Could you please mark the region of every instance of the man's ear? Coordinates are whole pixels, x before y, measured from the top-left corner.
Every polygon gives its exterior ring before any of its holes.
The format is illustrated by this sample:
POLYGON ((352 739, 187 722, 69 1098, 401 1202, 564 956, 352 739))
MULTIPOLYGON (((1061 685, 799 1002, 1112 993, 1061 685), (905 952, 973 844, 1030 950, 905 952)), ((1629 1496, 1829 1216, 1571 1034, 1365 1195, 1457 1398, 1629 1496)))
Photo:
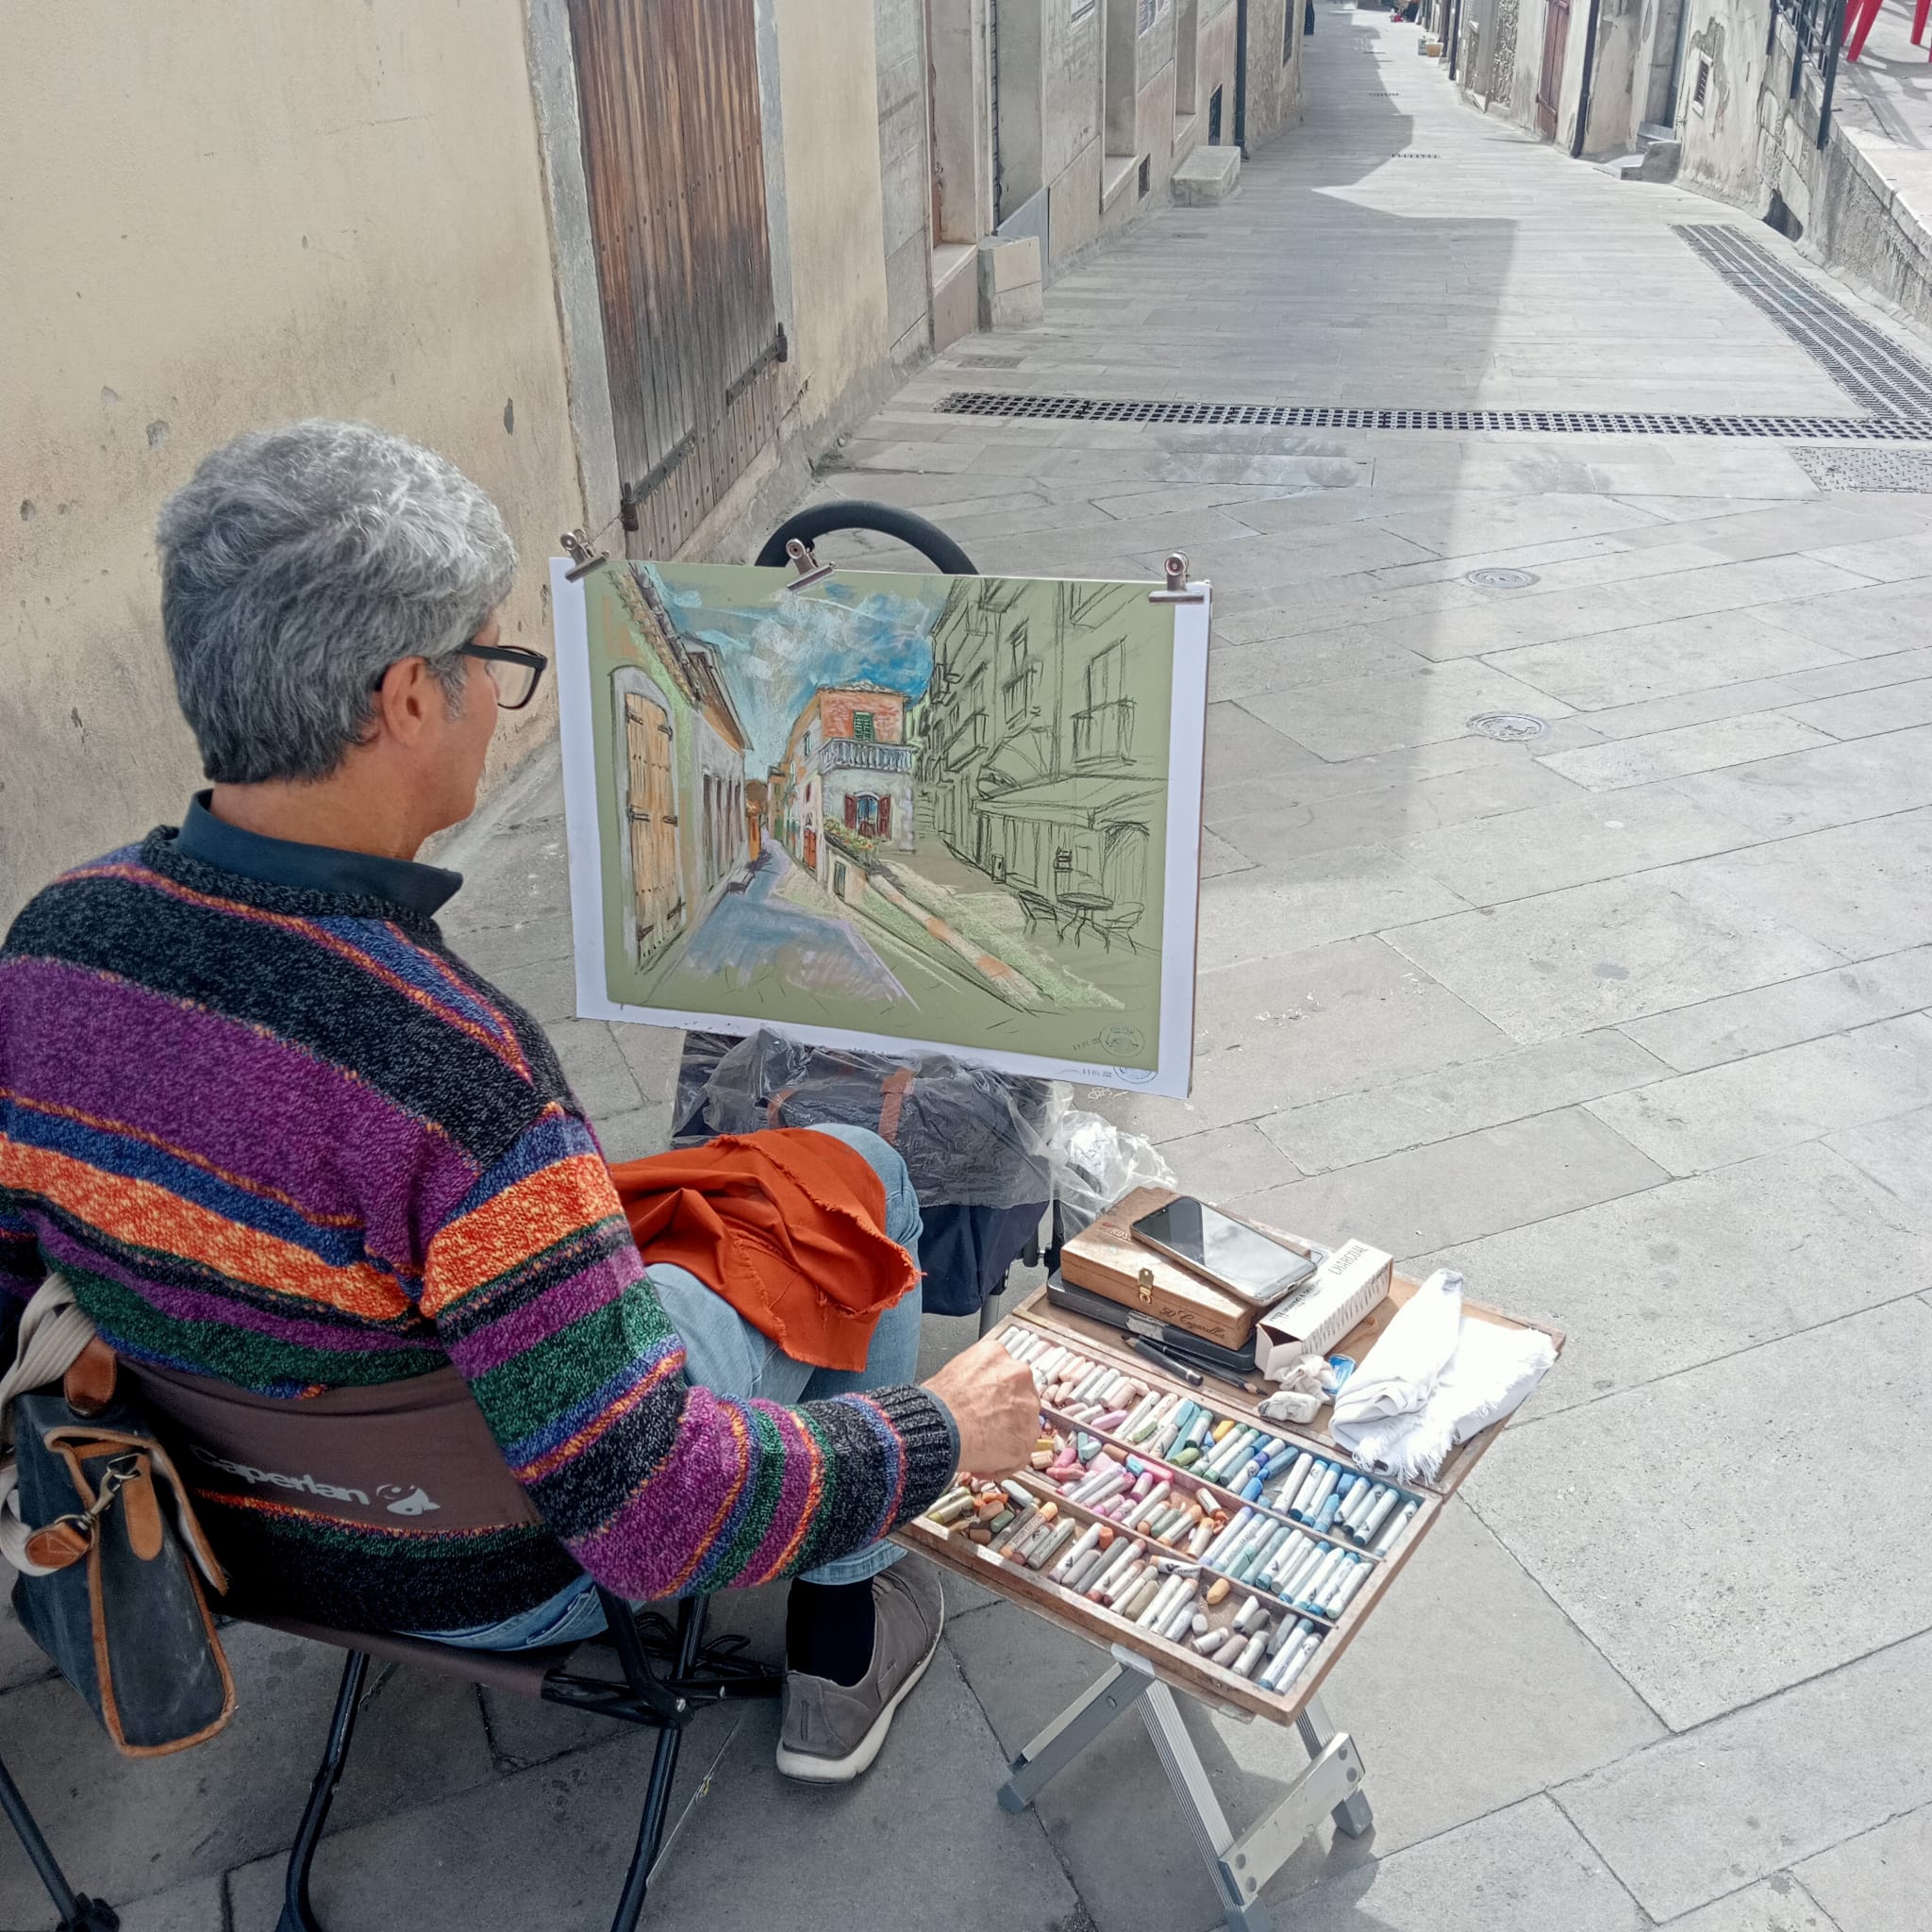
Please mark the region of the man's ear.
POLYGON ((441 689, 423 658, 410 656, 391 665, 377 689, 375 728, 372 735, 388 736, 405 746, 420 742, 425 733, 443 715, 441 689))

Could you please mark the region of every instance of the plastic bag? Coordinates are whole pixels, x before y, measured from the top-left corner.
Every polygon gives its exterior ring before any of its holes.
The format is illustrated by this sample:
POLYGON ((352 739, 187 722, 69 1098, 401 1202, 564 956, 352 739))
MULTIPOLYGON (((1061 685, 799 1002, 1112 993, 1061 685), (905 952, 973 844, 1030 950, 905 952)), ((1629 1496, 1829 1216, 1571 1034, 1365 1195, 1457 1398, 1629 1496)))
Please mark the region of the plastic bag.
POLYGON ((1158 1151, 1143 1137, 1124 1131, 1098 1114, 1072 1108, 1072 1088, 1057 1083, 1054 1089, 1054 1105, 1049 1150, 1054 1193, 1061 1210, 1063 1233, 1069 1236, 1080 1231, 1136 1188, 1151 1186, 1174 1188, 1177 1178, 1158 1151))
POLYGON ((673 1141, 683 1146, 721 1134, 838 1123, 878 1130, 902 1154, 920 1204, 1004 1208, 1029 1206, 1042 1211, 1052 1193, 1047 1128, 1051 1091, 1048 1082, 991 1071, 938 1054, 901 1059, 853 1050, 806 1045, 767 1029, 743 1037, 688 1033, 679 1077, 673 1141))

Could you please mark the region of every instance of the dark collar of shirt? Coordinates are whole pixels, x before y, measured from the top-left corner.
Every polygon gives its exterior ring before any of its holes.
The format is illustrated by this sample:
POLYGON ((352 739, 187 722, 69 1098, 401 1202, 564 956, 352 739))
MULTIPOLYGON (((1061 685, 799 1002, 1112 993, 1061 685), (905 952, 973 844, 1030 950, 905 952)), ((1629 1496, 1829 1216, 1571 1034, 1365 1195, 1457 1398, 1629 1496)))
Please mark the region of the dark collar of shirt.
POLYGON ((418 862, 267 837, 235 826, 215 817, 209 809, 210 791, 194 795, 175 840, 176 850, 191 859, 255 880, 289 888, 381 899, 431 918, 464 883, 459 873, 418 862))

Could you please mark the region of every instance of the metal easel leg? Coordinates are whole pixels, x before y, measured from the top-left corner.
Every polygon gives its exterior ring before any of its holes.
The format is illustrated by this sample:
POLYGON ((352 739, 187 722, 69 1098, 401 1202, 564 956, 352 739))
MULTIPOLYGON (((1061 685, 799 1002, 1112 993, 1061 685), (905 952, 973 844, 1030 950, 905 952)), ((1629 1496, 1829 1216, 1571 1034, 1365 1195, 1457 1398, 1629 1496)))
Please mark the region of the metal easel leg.
POLYGON ((998 1798, 1005 1809, 1025 1809, 1047 1782, 1130 1709, 1139 1708, 1179 1807, 1213 1881, 1228 1932, 1272 1932, 1273 1919, 1258 1893, 1329 1811, 1342 1833, 1359 1838, 1374 1823, 1361 1787, 1366 1772, 1351 1736, 1335 1730, 1319 1700, 1311 1699, 1297 1725, 1312 1762, 1275 1807, 1238 1837, 1227 1823, 1171 1690, 1155 1679, 1145 1661, 1116 1646, 1114 1666, 1021 1752, 998 1798))
MULTIPOLYGON (((1350 1740, 1353 1768, 1357 1774, 1350 1795, 1333 1808, 1332 1816, 1338 1830, 1350 1838, 1361 1838, 1372 1828, 1374 1822, 1370 1803, 1359 1782, 1366 1771, 1350 1740)), ((1337 1734, 1319 1697, 1311 1697, 1298 1722, 1298 1729, 1311 1758, 1319 1760, 1337 1734)))
POLYGON ((997 1795, 1001 1806, 1013 1813, 1025 1809, 1046 1784, 1121 1717, 1158 1687, 1144 1661, 1116 1648, 1114 1666, 1024 1748, 1011 1764, 1012 1775, 997 1795))

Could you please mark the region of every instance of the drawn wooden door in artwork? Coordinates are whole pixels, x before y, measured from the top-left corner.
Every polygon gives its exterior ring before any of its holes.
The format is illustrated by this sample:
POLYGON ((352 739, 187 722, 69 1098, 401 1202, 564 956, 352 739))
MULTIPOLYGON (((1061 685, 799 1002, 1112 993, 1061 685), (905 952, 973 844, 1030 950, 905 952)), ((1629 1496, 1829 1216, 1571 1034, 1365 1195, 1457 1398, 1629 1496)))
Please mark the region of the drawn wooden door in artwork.
POLYGON ((1556 139, 1567 49, 1567 37, 1570 16, 1570 0, 1545 0, 1545 15, 1541 71, 1536 99, 1537 130, 1546 138, 1556 139))
POLYGON ((626 803, 640 964, 682 929, 685 908, 678 866, 677 821, 672 762, 675 736, 664 708, 641 693, 625 693, 628 785, 626 803))

